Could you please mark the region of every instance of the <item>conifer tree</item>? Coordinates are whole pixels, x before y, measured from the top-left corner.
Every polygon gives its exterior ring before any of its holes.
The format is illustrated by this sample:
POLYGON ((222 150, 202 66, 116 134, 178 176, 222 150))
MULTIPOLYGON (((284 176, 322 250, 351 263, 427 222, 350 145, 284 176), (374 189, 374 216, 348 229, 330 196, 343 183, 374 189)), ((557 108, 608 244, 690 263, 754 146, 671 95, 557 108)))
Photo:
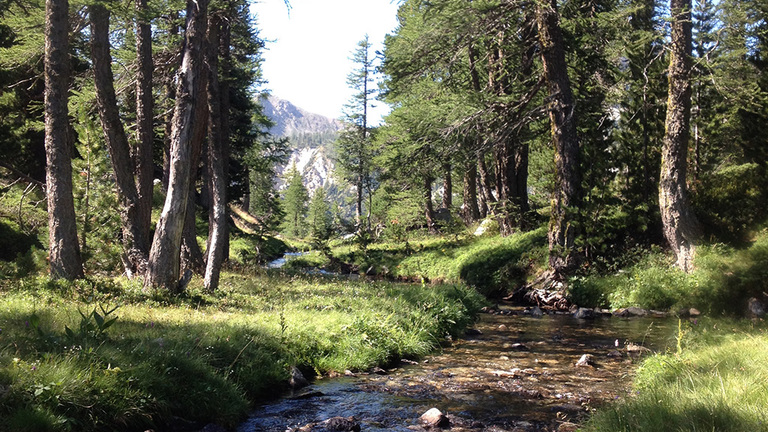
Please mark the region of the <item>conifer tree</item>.
POLYGON ((283 194, 283 205, 286 215, 286 233, 292 236, 300 237, 306 234, 304 222, 308 207, 307 207, 309 196, 306 188, 303 183, 303 179, 301 174, 294 163, 286 174, 287 186, 283 194))

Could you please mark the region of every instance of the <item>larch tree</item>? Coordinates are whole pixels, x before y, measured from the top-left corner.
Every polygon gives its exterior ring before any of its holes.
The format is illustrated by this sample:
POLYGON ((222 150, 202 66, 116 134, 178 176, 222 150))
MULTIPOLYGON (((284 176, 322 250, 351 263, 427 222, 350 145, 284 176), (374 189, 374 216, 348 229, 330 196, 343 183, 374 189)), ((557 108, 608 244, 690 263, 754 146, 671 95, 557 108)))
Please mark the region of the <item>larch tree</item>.
MULTIPOLYGON (((97 2, 89 6, 91 29, 91 57, 93 65, 97 104, 102 127, 109 152, 120 204, 120 214, 122 227, 123 259, 126 273, 130 276, 144 272, 149 251, 149 233, 150 213, 140 214, 143 207, 151 210, 151 173, 134 176, 137 165, 132 157, 130 144, 119 112, 112 71, 112 57, 110 51, 110 13, 105 4, 97 2), (149 182, 150 192, 143 197, 146 202, 141 204, 136 182, 149 182)), ((141 161, 142 166, 151 168, 151 142, 150 144, 150 156, 148 161, 141 161)))
MULTIPOLYGON (((358 230, 362 228, 363 220, 363 203, 366 190, 371 194, 371 169, 370 128, 368 118, 368 110, 371 104, 375 90, 371 87, 375 67, 368 35, 365 35, 356 48, 351 59, 356 64, 356 69, 347 76, 347 83, 355 92, 345 107, 345 119, 349 125, 347 129, 342 132, 337 142, 337 162, 342 178, 356 188, 355 215, 358 230)), ((370 209, 366 224, 370 225, 370 209)))
POLYGON ((668 75, 669 82, 665 134, 662 148, 661 169, 659 188, 659 203, 663 226, 664 235, 676 256, 677 266, 685 272, 692 272, 696 246, 701 236, 700 226, 689 203, 686 183, 687 153, 690 135, 691 89, 690 75, 691 70, 692 37, 691 0, 670 0, 671 21, 670 60, 668 75))
POLYGON ((44 56, 45 84, 44 106, 45 118, 46 188, 48 210, 49 240, 49 257, 50 273, 52 278, 76 279, 84 276, 77 235, 72 185, 71 145, 68 138, 69 125, 68 120, 68 96, 70 80, 68 22, 69 5, 67 0, 47 0, 45 16, 45 52, 44 56))
POLYGON ((205 74, 203 58, 203 43, 206 31, 208 0, 188 0, 186 13, 187 19, 184 50, 177 78, 176 100, 172 125, 170 156, 170 167, 167 196, 160 217, 157 223, 149 258, 145 280, 145 286, 163 288, 175 293, 184 288, 179 282, 181 242, 188 203, 194 146, 196 123, 199 117, 199 110, 206 108, 197 102, 203 99, 205 88, 205 74))
POLYGON ((581 182, 579 152, 579 143, 576 126, 575 107, 565 56, 564 46, 556 0, 536 0, 536 12, 542 61, 549 92, 549 109, 551 136, 555 151, 555 182, 551 208, 551 216, 548 235, 549 247, 549 265, 556 275, 571 269, 577 264, 575 242, 578 229, 577 214, 581 198, 581 182))
POLYGON ((207 160, 208 179, 211 198, 209 205, 209 234, 207 244, 207 256, 204 283, 206 290, 215 291, 218 286, 221 266, 224 259, 224 249, 227 244, 226 240, 228 233, 227 226, 225 164, 223 147, 225 139, 222 128, 222 119, 226 114, 222 112, 221 96, 219 82, 219 46, 222 23, 224 19, 218 11, 210 15, 208 23, 206 42, 206 67, 208 76, 207 81, 207 100, 209 115, 208 127, 207 160))

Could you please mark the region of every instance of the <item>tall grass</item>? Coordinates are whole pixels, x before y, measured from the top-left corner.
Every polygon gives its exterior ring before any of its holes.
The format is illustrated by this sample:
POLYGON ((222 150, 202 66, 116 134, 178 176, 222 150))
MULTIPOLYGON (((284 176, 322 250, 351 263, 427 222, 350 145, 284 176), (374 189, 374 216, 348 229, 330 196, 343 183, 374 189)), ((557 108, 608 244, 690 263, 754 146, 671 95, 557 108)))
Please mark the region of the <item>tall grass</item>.
POLYGON ((768 431, 768 370, 764 367, 768 362, 768 334, 764 328, 747 332, 731 329, 738 324, 731 326, 719 321, 719 324, 700 324, 700 328, 693 337, 693 344, 683 350, 682 354, 659 354, 645 360, 637 372, 633 392, 622 401, 597 412, 584 427, 585 431, 756 431, 768 431))
POLYGON ((407 357, 418 357, 434 349, 447 333, 454 333, 469 323, 483 301, 474 291, 462 286, 428 286, 349 281, 275 274, 247 275, 228 272, 222 280, 221 290, 213 295, 204 294, 199 282, 194 282, 182 299, 156 294, 143 294, 139 283, 113 280, 67 283, 27 278, 4 288, 0 300, 0 431, 126 430, 169 427, 169 419, 180 418, 201 424, 212 421, 231 427, 248 411, 249 403, 260 398, 273 397, 286 386, 292 364, 308 372, 363 370, 407 357), (105 323, 103 311, 119 306, 107 319, 118 317, 115 323, 102 331, 89 331, 105 323), (95 309, 100 319, 89 313, 95 309))

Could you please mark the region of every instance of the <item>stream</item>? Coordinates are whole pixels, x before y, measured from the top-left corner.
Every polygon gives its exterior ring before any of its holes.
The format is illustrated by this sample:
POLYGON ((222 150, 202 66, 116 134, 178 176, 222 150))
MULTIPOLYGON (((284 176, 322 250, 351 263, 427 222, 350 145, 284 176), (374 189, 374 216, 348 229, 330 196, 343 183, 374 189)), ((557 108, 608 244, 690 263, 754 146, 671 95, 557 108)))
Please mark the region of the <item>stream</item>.
POLYGON ((416 364, 403 363, 400 367, 376 373, 316 380, 311 386, 257 408, 246 422, 239 427, 238 432, 334 430, 393 431, 425 430, 418 418, 430 408, 436 407, 448 416, 451 431, 572 431, 595 407, 628 395, 632 374, 637 365, 637 357, 649 349, 656 352, 674 348, 675 318, 630 318, 606 317, 589 320, 576 319, 569 314, 546 314, 538 319, 522 308, 502 305, 482 315, 474 327, 463 338, 451 342, 448 347, 416 364), (353 417, 361 429, 339 429, 313 424, 338 416, 353 417), (592 356, 588 366, 575 366, 584 354, 592 356))

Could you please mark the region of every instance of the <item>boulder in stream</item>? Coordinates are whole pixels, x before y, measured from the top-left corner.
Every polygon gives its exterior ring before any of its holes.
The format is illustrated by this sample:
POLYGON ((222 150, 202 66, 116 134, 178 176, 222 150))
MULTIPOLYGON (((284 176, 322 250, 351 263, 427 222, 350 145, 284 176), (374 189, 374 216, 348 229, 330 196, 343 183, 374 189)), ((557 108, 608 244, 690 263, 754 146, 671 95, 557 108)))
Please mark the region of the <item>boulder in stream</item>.
POLYGON ((576 362, 575 366, 578 367, 593 367, 594 365, 593 356, 589 354, 585 354, 581 356, 581 358, 576 362))
POLYGON ((582 307, 580 308, 574 312, 573 317, 577 319, 595 319, 597 316, 594 309, 586 308, 582 307))
POLYGON ((289 384, 292 389, 299 389, 305 387, 309 385, 309 383, 302 373, 296 366, 291 366, 291 377, 289 381, 289 384))
POLYGON ((354 417, 333 417, 320 423, 324 427, 326 431, 351 432, 359 432, 361 429, 361 427, 354 417))
POLYGON ((420 421, 424 426, 428 427, 432 427, 447 428, 450 424, 448 417, 437 408, 431 408, 420 417, 420 421))

